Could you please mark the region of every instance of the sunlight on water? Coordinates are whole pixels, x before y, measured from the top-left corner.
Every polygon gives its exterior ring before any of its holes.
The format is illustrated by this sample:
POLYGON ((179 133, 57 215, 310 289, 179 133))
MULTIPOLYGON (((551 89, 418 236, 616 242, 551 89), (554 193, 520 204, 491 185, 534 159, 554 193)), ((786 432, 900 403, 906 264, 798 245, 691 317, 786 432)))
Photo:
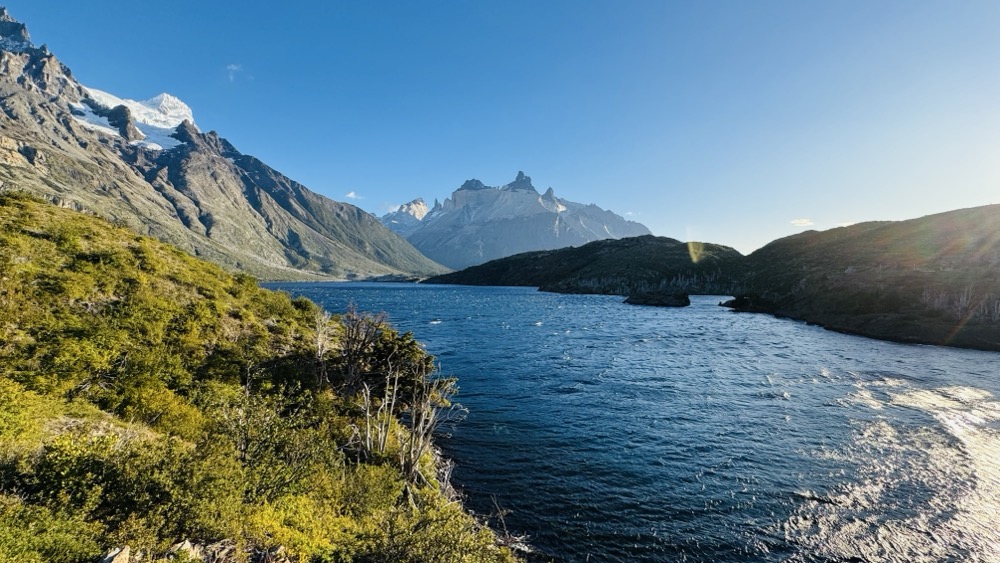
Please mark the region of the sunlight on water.
MULTIPOLYGON (((782 527, 787 540, 806 546, 808 554, 840 560, 912 562, 950 560, 977 561, 1000 561, 1000 434, 994 424, 1000 420, 1000 406, 991 393, 980 389, 953 386, 930 389, 909 389, 898 380, 884 380, 851 394, 850 402, 877 410, 891 405, 919 410, 940 422, 940 426, 901 427, 883 418, 857 428, 853 444, 828 456, 858 463, 857 477, 826 497, 809 492, 801 495, 808 500, 782 527), (877 398, 879 388, 885 389, 884 402, 877 398)), ((804 560, 802 554, 792 560, 804 560)))

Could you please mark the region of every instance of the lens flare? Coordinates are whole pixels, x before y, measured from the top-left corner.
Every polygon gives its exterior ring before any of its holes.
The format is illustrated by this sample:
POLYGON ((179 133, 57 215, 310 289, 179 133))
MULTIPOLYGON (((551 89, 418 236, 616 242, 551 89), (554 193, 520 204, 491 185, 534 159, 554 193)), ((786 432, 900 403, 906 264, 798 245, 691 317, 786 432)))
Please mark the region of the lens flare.
POLYGON ((697 264, 700 261, 704 254, 704 243, 700 242, 696 242, 692 241, 687 243, 689 254, 693 263, 697 264))

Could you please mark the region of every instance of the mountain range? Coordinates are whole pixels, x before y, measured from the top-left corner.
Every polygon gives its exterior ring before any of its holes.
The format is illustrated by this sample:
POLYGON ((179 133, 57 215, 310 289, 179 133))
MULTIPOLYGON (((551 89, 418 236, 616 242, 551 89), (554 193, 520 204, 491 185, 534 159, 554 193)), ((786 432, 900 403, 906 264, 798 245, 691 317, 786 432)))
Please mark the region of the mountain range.
POLYGON ((252 156, 242 153, 212 130, 203 134, 195 124, 191 110, 178 99, 165 93, 145 101, 125 100, 99 90, 85 87, 45 46, 35 47, 25 26, 0 7, 0 189, 25 191, 61 205, 101 216, 176 245, 190 253, 232 269, 245 271, 266 279, 364 278, 378 276, 423 276, 446 271, 381 224, 377 218, 352 205, 331 200, 313 192, 252 156))
POLYGON ((582 245, 594 241, 647 235, 651 232, 644 226, 596 206, 577 203, 556 197, 552 187, 540 194, 523 172, 519 172, 513 181, 500 187, 490 187, 475 179, 468 180, 442 203, 438 202, 429 210, 423 199, 417 199, 384 216, 381 222, 404 237, 427 257, 450 268, 459 269, 528 251, 555 249, 582 245))

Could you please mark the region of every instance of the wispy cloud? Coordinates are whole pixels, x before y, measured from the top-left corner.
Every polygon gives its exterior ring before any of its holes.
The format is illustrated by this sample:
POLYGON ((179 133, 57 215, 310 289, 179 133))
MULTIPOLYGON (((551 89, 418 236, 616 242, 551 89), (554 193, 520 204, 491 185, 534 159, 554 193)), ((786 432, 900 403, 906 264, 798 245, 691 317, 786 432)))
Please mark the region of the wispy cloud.
POLYGON ((838 224, 839 227, 848 227, 853 225, 857 223, 855 222, 851 221, 853 222, 843 222, 838 224))
POLYGON ((359 195, 354 191, 350 191, 344 196, 347 198, 353 200, 359 200, 364 199, 363 197, 359 195))
POLYGON ((815 225, 811 219, 801 218, 803 219, 795 219, 789 222, 793 225, 799 227, 805 227, 815 225))
POLYGON ((233 63, 226 66, 226 70, 228 74, 228 78, 230 82, 234 82, 239 74, 243 72, 243 67, 241 64, 237 64, 233 63))

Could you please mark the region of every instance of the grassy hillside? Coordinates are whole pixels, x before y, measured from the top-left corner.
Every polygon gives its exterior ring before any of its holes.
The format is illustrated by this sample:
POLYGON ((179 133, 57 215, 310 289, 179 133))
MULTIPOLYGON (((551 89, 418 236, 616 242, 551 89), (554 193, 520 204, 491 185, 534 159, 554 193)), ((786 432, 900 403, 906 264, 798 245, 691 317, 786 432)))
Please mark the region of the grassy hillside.
POLYGON ((330 318, 309 301, 260 289, 251 277, 230 275, 179 250, 94 217, 51 206, 24 195, 0 193, 0 560, 91 562, 112 547, 130 545, 133 561, 153 560, 182 539, 209 546, 232 562, 281 552, 294 561, 508 561, 511 553, 495 546, 496 537, 443 495, 431 438, 435 417, 447 410, 455 381, 436 376, 431 360, 409 334, 398 334, 379 319, 350 313, 330 318))
POLYGON ((994 205, 948 212, 900 222, 871 222, 820 232, 811 231, 772 242, 747 257, 744 300, 739 304, 746 310, 763 311, 814 322, 833 329, 885 339, 1000 350, 1000 206, 994 205))
POLYGON ((578 247, 525 253, 493 261, 461 271, 427 279, 426 283, 450 283, 470 285, 495 285, 536 286, 545 291, 623 295, 666 290, 688 293, 731 293, 730 282, 738 277, 742 256, 732 248, 714 244, 684 243, 673 239, 648 235, 623 239, 597 241, 578 247))

